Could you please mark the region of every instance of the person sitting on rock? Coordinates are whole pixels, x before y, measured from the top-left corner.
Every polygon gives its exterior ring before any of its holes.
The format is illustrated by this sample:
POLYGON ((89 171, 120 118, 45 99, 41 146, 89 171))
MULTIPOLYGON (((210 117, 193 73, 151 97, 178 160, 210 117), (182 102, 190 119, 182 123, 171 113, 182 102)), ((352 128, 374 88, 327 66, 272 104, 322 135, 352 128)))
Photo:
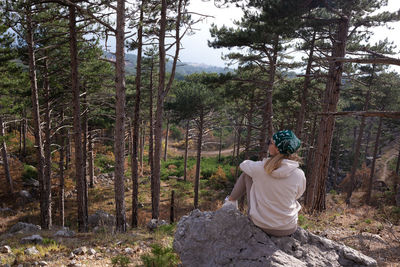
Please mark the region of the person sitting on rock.
POLYGON ((297 230, 298 213, 301 208, 301 206, 297 200, 301 197, 305 190, 306 186, 306 179, 304 173, 299 167, 299 158, 294 154, 300 146, 301 142, 292 131, 288 130, 276 132, 268 143, 269 157, 259 161, 246 160, 241 163, 240 167, 243 172, 237 181, 231 193, 225 200, 224 206, 233 205, 237 208, 237 201, 246 191, 248 208, 248 214, 251 221, 269 235, 278 236, 285 236, 293 234, 297 230))

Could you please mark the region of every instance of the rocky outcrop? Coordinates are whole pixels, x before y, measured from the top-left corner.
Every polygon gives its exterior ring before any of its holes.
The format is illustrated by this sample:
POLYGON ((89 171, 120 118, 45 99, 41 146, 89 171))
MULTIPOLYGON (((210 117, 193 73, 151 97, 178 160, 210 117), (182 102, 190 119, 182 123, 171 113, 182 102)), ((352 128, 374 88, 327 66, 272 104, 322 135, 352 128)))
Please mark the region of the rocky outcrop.
POLYGON ((106 212, 101 210, 97 210, 94 214, 90 215, 88 219, 89 226, 93 228, 98 227, 102 227, 106 226, 111 227, 115 225, 115 217, 112 215, 106 212))
POLYGON ((30 224, 30 223, 19 222, 15 224, 9 229, 8 233, 13 234, 24 234, 37 232, 41 230, 41 227, 37 225, 30 224))
POLYGON ((202 212, 195 210, 188 216, 184 216, 178 223, 173 246, 175 251, 180 255, 183 266, 311 266, 377 266, 377 261, 353 249, 325 238, 310 233, 299 227, 293 235, 285 237, 271 237, 257 227, 245 216, 231 206, 226 206, 214 212, 202 212))

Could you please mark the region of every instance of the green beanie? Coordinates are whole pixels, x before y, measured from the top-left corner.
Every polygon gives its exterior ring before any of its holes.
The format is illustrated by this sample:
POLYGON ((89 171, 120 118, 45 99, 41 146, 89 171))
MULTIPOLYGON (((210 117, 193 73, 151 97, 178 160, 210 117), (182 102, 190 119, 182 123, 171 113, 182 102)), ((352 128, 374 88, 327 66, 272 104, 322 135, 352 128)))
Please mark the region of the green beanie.
POLYGON ((274 134, 273 137, 274 142, 278 149, 281 154, 289 155, 297 151, 301 144, 301 142, 291 130, 282 130, 284 131, 279 131, 274 134))

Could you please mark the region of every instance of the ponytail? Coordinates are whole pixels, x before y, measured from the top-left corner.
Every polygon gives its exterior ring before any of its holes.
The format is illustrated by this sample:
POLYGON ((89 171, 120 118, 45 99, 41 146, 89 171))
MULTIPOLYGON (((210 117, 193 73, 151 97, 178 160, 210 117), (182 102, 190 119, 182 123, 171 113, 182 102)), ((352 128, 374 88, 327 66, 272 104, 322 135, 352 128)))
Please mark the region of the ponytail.
POLYGON ((270 174, 281 166, 281 162, 285 159, 288 159, 298 161, 300 164, 301 162, 301 158, 295 154, 287 155, 279 153, 278 153, 267 160, 264 166, 264 168, 267 174, 270 174))

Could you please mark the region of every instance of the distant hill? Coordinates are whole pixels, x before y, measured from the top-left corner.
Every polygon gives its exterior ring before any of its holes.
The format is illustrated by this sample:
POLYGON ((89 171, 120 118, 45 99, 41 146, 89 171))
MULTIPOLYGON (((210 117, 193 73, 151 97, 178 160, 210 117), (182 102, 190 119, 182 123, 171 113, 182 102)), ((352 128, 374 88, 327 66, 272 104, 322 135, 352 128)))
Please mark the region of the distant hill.
MULTIPOLYGON (((233 70, 231 69, 220 67, 203 64, 196 63, 182 62, 178 62, 176 72, 176 79, 183 79, 184 76, 189 74, 206 72, 207 73, 226 73, 233 70)), ((126 56, 127 65, 126 66, 126 70, 127 74, 135 74, 136 70, 137 55, 128 53, 126 56)), ((115 60, 115 56, 108 52, 104 52, 105 56, 109 59, 115 60)), ((168 73, 172 70, 172 62, 168 61, 166 67, 168 73)))

